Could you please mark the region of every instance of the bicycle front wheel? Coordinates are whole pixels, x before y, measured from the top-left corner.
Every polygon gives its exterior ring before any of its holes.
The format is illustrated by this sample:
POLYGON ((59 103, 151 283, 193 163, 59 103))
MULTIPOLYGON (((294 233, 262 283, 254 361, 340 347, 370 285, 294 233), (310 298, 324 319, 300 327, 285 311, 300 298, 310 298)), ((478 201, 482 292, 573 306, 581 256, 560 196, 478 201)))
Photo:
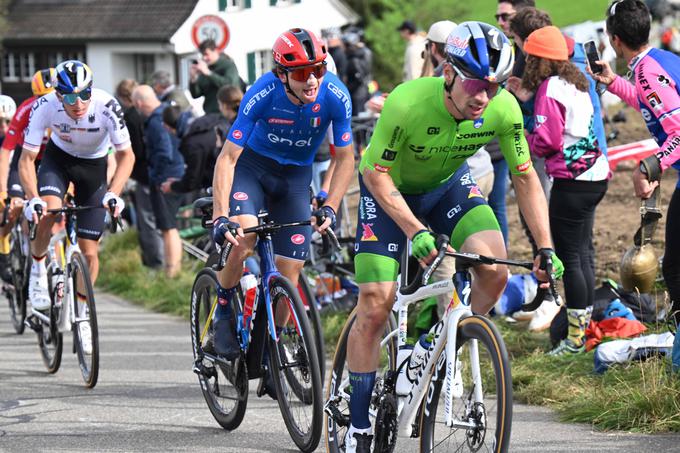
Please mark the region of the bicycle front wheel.
POLYGON ((283 304, 289 311, 288 323, 280 329, 278 344, 268 336, 268 343, 270 362, 270 368, 279 406, 286 426, 293 440, 301 451, 310 452, 316 449, 320 439, 323 419, 322 410, 322 384, 314 334, 310 326, 306 311, 300 299, 298 292, 288 280, 282 277, 271 278, 269 289, 273 312, 277 313, 277 308, 283 304))
POLYGON ((507 452, 509 448, 512 418, 512 384, 510 366, 506 349, 501 336, 492 322, 481 316, 471 316, 461 320, 458 327, 456 376, 452 384, 453 402, 452 410, 453 426, 446 426, 444 410, 446 392, 442 391, 446 373, 446 361, 442 360, 429 385, 428 396, 423 402, 421 422, 421 452, 443 451, 470 452, 507 452), (480 400, 474 396, 479 391, 484 397, 480 400))
MULTIPOLYGON (((350 331, 356 320, 356 307, 350 314, 346 323, 340 335, 336 349, 327 386, 327 397, 326 402, 329 412, 333 414, 326 422, 326 448, 331 453, 345 452, 345 436, 349 428, 350 420, 349 402, 351 394, 351 385, 349 381, 349 370, 347 365, 348 339, 350 331)), ((395 372, 397 368, 397 353, 398 345, 396 335, 390 335, 397 328, 395 318, 390 314, 386 323, 380 349, 379 361, 373 395, 369 409, 369 415, 372 426, 376 426, 376 417, 378 410, 378 399, 374 397, 383 388, 387 372, 395 372)))
POLYGON ((42 358, 47 370, 51 374, 56 373, 60 367, 63 349, 63 335, 58 329, 57 325, 60 314, 63 315, 62 308, 55 305, 55 291, 51 284, 52 282, 52 268, 48 266, 48 277, 49 291, 51 302, 49 314, 50 323, 45 323, 39 318, 35 318, 39 326, 37 332, 39 346, 42 358))
MULTIPOLYGON (((242 355, 234 361, 225 361, 217 362, 212 344, 212 330, 210 314, 213 305, 217 303, 217 278, 215 272, 209 268, 204 268, 198 274, 193 284, 191 299, 191 332, 194 360, 194 370, 197 374, 203 395, 210 411, 219 425, 228 430, 234 430, 241 424, 246 410, 248 398, 248 381, 245 361, 242 355)), ((240 313, 240 306, 236 297, 231 305, 236 315, 240 313)))
POLYGON ((69 263, 72 282, 73 294, 69 296, 74 304, 75 321, 72 326, 73 332, 74 349, 78 359, 82 377, 86 387, 92 388, 97 384, 99 368, 99 355, 98 328, 94 294, 89 268, 85 259, 80 253, 74 252, 69 263))
POLYGON ((25 322, 27 311, 28 279, 28 260, 22 249, 22 232, 15 226, 11 231, 10 235, 11 245, 9 257, 10 268, 12 275, 12 283, 11 287, 6 288, 5 292, 9 302, 10 310, 10 314, 13 326, 17 334, 23 334, 25 327, 25 322))
POLYGON ((325 377, 325 346, 321 319, 317 305, 316 298, 303 269, 299 277, 298 284, 298 288, 300 296, 306 309, 310 324, 314 333, 315 343, 318 356, 320 371, 321 382, 323 382, 325 377))

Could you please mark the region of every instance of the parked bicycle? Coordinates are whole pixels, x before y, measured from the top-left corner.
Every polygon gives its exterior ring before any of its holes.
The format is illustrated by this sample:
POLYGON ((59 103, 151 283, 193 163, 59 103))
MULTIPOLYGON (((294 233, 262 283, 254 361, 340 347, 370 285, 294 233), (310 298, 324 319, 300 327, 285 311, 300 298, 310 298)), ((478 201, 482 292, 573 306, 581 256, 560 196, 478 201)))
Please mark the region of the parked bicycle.
MULTIPOLYGON (((75 206, 67 204, 64 208, 48 209, 48 213, 55 215, 65 215, 65 228, 51 238, 48 250, 47 276, 51 303, 49 311, 45 313, 33 309, 28 322, 38 335, 38 342, 43 360, 49 373, 55 373, 60 369, 63 347, 63 333, 71 330, 73 337, 73 352, 77 357, 82 377, 86 387, 93 388, 97 383, 99 371, 99 349, 98 326, 93 288, 88 265, 77 243, 77 213, 86 210, 98 208, 100 206, 75 206)), ((115 233, 120 223, 120 218, 112 216, 115 210, 115 199, 109 203, 111 218, 110 231, 115 233)), ((42 213, 42 209, 37 209, 39 217, 42 213)), ((30 227, 34 232, 34 224, 30 227)))
MULTIPOLYGON (((9 263, 12 279, 10 283, 3 282, 2 289, 3 294, 7 297, 9 304, 12 324, 17 334, 21 334, 24 332, 27 306, 28 290, 28 281, 31 263, 28 237, 21 219, 17 219, 10 232, 10 242, 9 263)), ((11 200, 9 197, 5 202, 5 207, 3 210, 1 225, 4 226, 8 224, 11 206, 11 200)))
MULTIPOLYGON (((214 268, 205 268, 198 273, 192 289, 191 306, 191 329, 194 359, 193 370, 198 376, 206 403, 217 422, 226 429, 236 429, 244 418, 248 395, 248 380, 259 378, 258 397, 264 394, 264 383, 268 372, 271 376, 284 422, 293 440, 299 449, 306 452, 315 451, 320 439, 323 419, 322 388, 319 360, 313 333, 304 306, 294 285, 276 270, 271 234, 285 228, 310 224, 309 220, 284 224, 269 223, 266 212, 258 215, 259 225, 244 230, 244 234, 258 235, 257 252, 260 260, 261 274, 257 279, 255 294, 239 294, 231 300, 236 322, 235 328, 241 347, 241 355, 230 361, 216 355, 210 346, 212 320, 217 302, 217 278, 214 268), (276 327, 275 315, 282 305, 288 309, 289 317, 285 326, 276 327)), ((201 212, 204 228, 212 228, 212 197, 198 199, 193 205, 201 212)), ((222 248, 216 270, 224 267, 232 246, 229 242, 222 248)))
MULTIPOLYGON (((420 451, 482 451, 508 452, 512 419, 512 382, 508 355, 500 333, 489 318, 473 314, 470 308, 471 267, 478 264, 503 264, 531 269, 534 263, 501 259, 466 253, 446 252, 449 238, 442 235, 437 238, 438 256, 426 270, 419 266, 416 277, 408 284, 408 253, 402 257, 401 279, 393 309, 398 314, 397 321, 390 316, 381 344, 380 361, 369 412, 374 430, 374 452, 392 452, 399 436, 420 437, 420 451), (441 320, 432 327, 425 340, 431 344, 417 355, 406 348, 408 306, 418 301, 452 291, 453 297, 441 320), (427 284, 430 277, 444 256, 456 257, 456 272, 452 278, 427 284)), ((346 362, 348 335, 357 315, 352 312, 339 338, 329 380, 325 408, 327 416, 326 444, 329 452, 345 451, 345 435, 350 423, 349 410, 350 387, 346 362)), ((540 289, 531 306, 538 306, 549 289, 540 289)), ((552 270, 550 264, 546 270, 549 275, 552 270)), ((555 291, 552 280, 550 291, 555 291)))

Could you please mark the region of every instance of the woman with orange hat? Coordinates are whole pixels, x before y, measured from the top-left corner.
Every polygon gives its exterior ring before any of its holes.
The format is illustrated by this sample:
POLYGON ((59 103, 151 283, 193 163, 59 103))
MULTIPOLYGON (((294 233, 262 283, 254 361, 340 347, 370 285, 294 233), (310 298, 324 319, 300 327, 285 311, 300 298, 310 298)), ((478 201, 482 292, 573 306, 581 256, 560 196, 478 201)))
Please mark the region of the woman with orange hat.
POLYGON ((549 354, 558 355, 585 351, 586 308, 593 302, 595 281, 592 237, 595 209, 606 193, 610 173, 606 156, 601 150, 593 129, 593 106, 588 92, 589 84, 582 72, 569 61, 567 42, 558 27, 548 26, 534 31, 527 38, 524 44, 526 63, 522 86, 535 94, 535 129, 527 138, 531 152, 537 156, 545 158, 546 173, 553 178, 549 209, 550 224, 556 253, 565 262, 564 283, 569 324, 568 335, 549 354))

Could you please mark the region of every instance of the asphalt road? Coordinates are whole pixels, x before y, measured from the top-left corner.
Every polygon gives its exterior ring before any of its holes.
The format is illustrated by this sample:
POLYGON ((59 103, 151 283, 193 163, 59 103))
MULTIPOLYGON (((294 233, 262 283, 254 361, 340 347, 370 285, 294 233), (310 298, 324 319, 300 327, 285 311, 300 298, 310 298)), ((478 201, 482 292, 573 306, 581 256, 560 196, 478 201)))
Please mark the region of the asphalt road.
MULTIPOLYGON (((8 307, 4 300, 0 301, 0 451, 23 452, 56 451, 83 452, 176 451, 210 451, 233 452, 296 451, 281 419, 276 402, 266 397, 258 399, 254 392, 257 382, 251 381, 251 391, 245 421, 235 432, 228 432, 220 428, 209 413, 191 368, 192 361, 188 322, 178 318, 149 312, 116 298, 99 294, 97 307, 100 327, 101 363, 99 382, 92 391, 83 387, 75 356, 70 353, 71 338, 65 335, 64 358, 59 372, 51 376, 45 372, 34 333, 27 331, 22 337, 15 334, 10 324, 8 307)), ((548 409, 515 405, 511 450, 521 452, 586 452, 615 451, 640 453, 680 451, 680 435, 651 436, 621 433, 609 434, 593 432, 588 426, 559 423, 548 409)), ((414 440, 400 439, 399 451, 416 451, 414 440)))

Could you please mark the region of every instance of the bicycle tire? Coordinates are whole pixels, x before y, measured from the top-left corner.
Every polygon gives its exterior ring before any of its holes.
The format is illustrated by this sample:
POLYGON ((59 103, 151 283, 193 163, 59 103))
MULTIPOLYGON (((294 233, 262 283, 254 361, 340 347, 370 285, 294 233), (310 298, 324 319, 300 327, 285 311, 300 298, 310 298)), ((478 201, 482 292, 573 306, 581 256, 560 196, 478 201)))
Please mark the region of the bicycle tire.
POLYGON ((512 383, 510 365, 507 352, 501 336, 493 323, 484 317, 475 315, 463 319, 459 322, 457 343, 458 354, 462 359, 461 371, 463 388, 460 396, 454 396, 453 413, 455 418, 463 420, 484 420, 482 429, 460 429, 448 428, 444 425, 443 410, 438 421, 437 410, 441 407, 442 385, 445 380, 445 360, 439 361, 440 367, 430 381, 427 398, 424 399, 421 411, 421 437, 420 452, 445 451, 466 451, 475 452, 484 447, 496 453, 507 452, 509 448, 512 420, 512 383), (484 402, 480 405, 472 400, 473 387, 470 375, 470 347, 473 342, 477 344, 479 364, 482 375, 484 402), (487 382, 492 376, 495 382, 495 394, 489 392, 494 387, 487 382), (494 408, 498 408, 495 417, 489 414, 494 408), (487 434, 491 425, 493 429, 493 437, 487 434), (437 431, 443 428, 443 435, 437 431), (446 429, 450 430, 447 436, 446 429), (461 352, 466 345, 466 350, 461 352))
POLYGON ((320 371, 321 382, 324 382, 325 376, 325 365, 326 359, 324 336, 321 319, 315 296, 306 277, 303 269, 300 274, 298 281, 298 290, 305 306, 315 338, 320 371))
POLYGON ((75 304, 74 311, 76 315, 76 321, 72 326, 74 347, 78 360, 82 378, 87 388, 94 388, 97 382, 99 371, 99 354, 98 327, 94 293, 88 265, 84 257, 78 252, 74 252, 69 263, 73 292, 69 299, 75 304), (81 330, 81 323, 89 323, 91 350, 89 353, 85 350, 81 330), (85 296, 84 301, 79 300, 78 295, 85 296))
POLYGON ((271 278, 269 287, 273 313, 277 313, 277 306, 281 303, 287 303, 290 311, 289 321, 280 332, 278 344, 268 335, 268 348, 270 360, 270 369, 280 409, 287 429, 294 442, 301 451, 310 452, 316 449, 320 441, 323 419, 322 384, 313 331, 298 292, 287 278, 280 276, 271 278), (288 392, 283 382, 295 382, 305 386, 301 392, 305 397, 301 399, 293 392, 288 392), (311 415, 303 415, 302 420, 311 422, 309 427, 302 427, 300 421, 296 420, 294 412, 302 411, 307 407, 311 408, 311 415), (298 374, 293 379, 285 376, 293 372, 294 365, 299 365, 298 374), (311 398, 306 398, 308 391, 311 398), (292 401, 293 394, 297 401, 292 401))
MULTIPOLYGON (((218 366, 204 358, 203 349, 208 341, 208 334, 202 339, 203 334, 213 302, 216 298, 217 277, 215 272, 209 268, 204 268, 197 274, 192 288, 191 301, 191 332, 194 361, 198 361, 205 373, 197 372, 202 393, 211 413, 219 425, 228 430, 234 430, 242 423, 248 402, 248 376, 243 356, 230 363, 231 367, 226 365, 218 366), (224 397, 224 388, 232 387, 233 392, 224 397), (234 401, 232 408, 227 408, 222 404, 227 401, 234 401)), ((236 315, 240 312, 240 306, 235 297, 232 306, 236 315)))
MULTIPOLYGON (((326 401, 340 397, 341 405, 336 407, 339 414, 346 418, 347 426, 342 426, 335 420, 325 415, 326 434, 325 439, 327 451, 331 453, 340 453, 345 451, 344 445, 346 432, 349 427, 349 395, 346 390, 348 384, 348 369, 346 364, 348 335, 356 319, 356 307, 350 314, 341 333, 337 344, 327 385, 326 401)), ((380 348, 384 351, 380 355, 380 362, 376 376, 376 384, 380 383, 385 373, 389 371, 397 371, 397 337, 393 336, 380 348)), ((385 336, 398 327, 394 318, 390 313, 384 332, 385 336)), ((372 398, 370 409, 375 413, 377 409, 375 405, 376 399, 372 398)), ((372 426, 375 426, 373 417, 371 417, 372 426)))
POLYGON ((22 253, 21 232, 16 225, 10 233, 11 246, 9 256, 9 262, 12 275, 12 287, 7 289, 6 293, 10 308, 10 315, 13 327, 16 333, 22 335, 25 329, 25 321, 27 313, 28 281, 28 258, 22 253))
POLYGON ((51 268, 48 267, 48 272, 47 276, 48 282, 48 287, 51 300, 50 309, 50 323, 46 324, 39 319, 41 318, 35 318, 40 327, 37 332, 39 349, 40 349, 42 359, 47 369, 48 373, 53 374, 59 370, 63 351, 63 334, 58 331, 57 322, 58 317, 56 308, 54 302, 54 294, 52 286, 52 275, 51 268))

